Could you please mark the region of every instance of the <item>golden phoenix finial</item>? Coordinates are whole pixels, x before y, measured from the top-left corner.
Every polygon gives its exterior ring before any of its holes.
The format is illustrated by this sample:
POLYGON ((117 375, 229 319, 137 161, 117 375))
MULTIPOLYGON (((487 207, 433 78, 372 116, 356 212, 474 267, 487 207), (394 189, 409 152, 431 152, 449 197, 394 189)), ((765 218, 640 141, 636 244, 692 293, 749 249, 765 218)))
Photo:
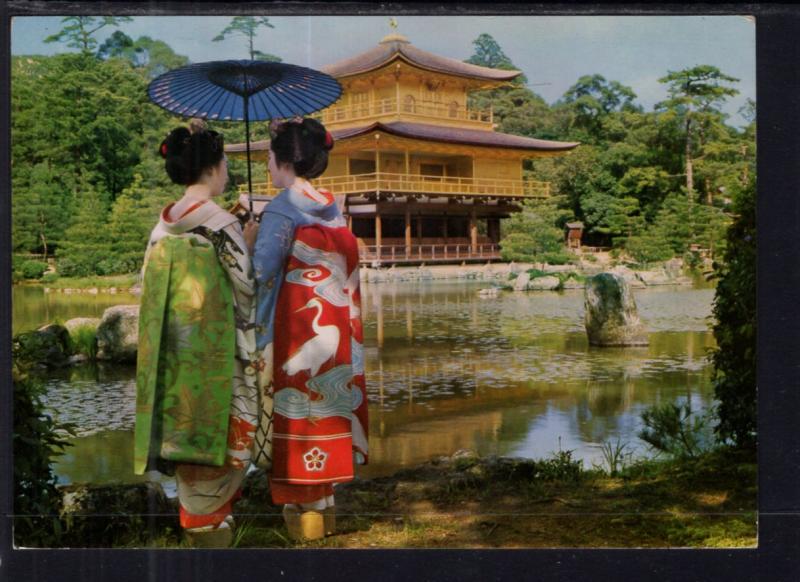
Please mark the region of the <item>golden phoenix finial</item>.
POLYGON ((393 30, 396 30, 398 28, 398 24, 396 18, 392 17, 391 17, 389 22, 390 26, 393 30))

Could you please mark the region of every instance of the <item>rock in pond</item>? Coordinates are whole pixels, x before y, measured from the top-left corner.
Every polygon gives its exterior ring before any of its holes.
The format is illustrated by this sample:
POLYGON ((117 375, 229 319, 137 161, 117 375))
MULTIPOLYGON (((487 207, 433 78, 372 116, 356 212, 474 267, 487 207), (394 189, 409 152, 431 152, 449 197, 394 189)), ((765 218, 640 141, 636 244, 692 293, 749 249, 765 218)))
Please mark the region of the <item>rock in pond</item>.
POLYGON ((36 364, 51 367, 67 365, 72 351, 70 336, 68 331, 63 325, 51 324, 34 331, 21 333, 14 337, 12 343, 12 359, 31 364, 36 364))
POLYGON ((646 330, 640 320, 634 299, 630 287, 622 276, 611 273, 600 273, 587 280, 585 288, 585 326, 590 345, 599 346, 645 346, 649 344, 646 330))
POLYGON ((137 354, 139 305, 120 305, 106 309, 97 330, 98 359, 110 360, 120 362, 135 362, 137 354))

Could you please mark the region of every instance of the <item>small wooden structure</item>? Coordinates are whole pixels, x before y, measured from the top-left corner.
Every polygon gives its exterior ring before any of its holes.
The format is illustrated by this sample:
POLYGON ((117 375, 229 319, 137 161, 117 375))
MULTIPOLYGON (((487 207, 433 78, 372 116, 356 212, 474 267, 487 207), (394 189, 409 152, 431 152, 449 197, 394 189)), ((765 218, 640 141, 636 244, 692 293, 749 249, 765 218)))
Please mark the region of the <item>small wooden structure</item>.
POLYGON ((577 221, 579 222, 572 222, 565 224, 568 230, 567 235, 567 246, 571 249, 580 249, 581 247, 582 235, 584 227, 584 223, 577 221))
MULTIPOLYGON (((436 55, 414 47, 404 36, 394 33, 384 38, 376 48, 321 68, 341 83, 344 91, 339 101, 318 115, 336 140, 326 172, 313 183, 345 197, 344 208, 350 228, 360 242, 361 260, 368 264, 482 261, 499 259, 500 221, 519 209, 525 199, 549 196, 549 183, 523 179, 523 159, 566 155, 579 144, 520 137, 495 131, 493 112, 470 109, 466 102, 471 91, 502 87, 522 72, 483 67, 436 55)), ((266 176, 268 141, 253 142, 250 149, 263 164, 266 176)), ((270 196, 277 193, 268 181, 253 185, 255 194, 270 196)), ((244 156, 245 144, 226 145, 229 156, 244 156)))

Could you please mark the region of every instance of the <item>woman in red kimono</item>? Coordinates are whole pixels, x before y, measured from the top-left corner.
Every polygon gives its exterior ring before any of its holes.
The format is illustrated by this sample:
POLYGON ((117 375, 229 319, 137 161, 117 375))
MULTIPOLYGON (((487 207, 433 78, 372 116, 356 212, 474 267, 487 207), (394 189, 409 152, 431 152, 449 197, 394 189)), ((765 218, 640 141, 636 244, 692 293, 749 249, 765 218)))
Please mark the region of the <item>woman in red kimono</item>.
POLYGON ((353 480, 355 464, 367 463, 367 404, 364 375, 357 244, 329 190, 314 188, 309 181, 325 171, 334 140, 320 123, 312 119, 297 119, 272 126, 269 169, 274 185, 282 190, 263 212, 253 257, 257 296, 256 333, 258 350, 263 354, 265 381, 271 386, 274 405, 270 486, 273 502, 284 505, 284 516, 292 539, 316 539, 333 532, 335 525, 333 484, 353 480))

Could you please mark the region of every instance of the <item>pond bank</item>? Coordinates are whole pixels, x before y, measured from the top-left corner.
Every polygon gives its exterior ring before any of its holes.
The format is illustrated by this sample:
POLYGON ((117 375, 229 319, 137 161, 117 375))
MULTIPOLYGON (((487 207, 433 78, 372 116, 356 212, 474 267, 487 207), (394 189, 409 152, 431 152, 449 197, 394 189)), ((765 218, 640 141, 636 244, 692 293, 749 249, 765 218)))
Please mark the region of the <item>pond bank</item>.
MULTIPOLYGON (((316 548, 418 548, 647 547, 755 547, 757 540, 756 488, 757 468, 754 452, 719 449, 693 459, 678 461, 639 461, 612 477, 598 469, 585 470, 565 452, 541 461, 477 455, 464 451, 383 477, 337 485, 337 534, 317 542, 290 543, 278 507, 271 505, 264 474, 258 471, 247 478, 243 498, 233 506, 237 527, 235 545, 241 548, 299 547, 316 548)), ((118 494, 113 498, 153 509, 153 517, 122 515, 125 507, 101 507, 87 503, 75 505, 107 516, 73 517, 63 543, 72 547, 183 547, 174 500, 166 500, 158 486, 140 484, 126 487, 150 498, 149 504, 118 494)), ((79 485, 65 487, 74 500, 79 485)))

